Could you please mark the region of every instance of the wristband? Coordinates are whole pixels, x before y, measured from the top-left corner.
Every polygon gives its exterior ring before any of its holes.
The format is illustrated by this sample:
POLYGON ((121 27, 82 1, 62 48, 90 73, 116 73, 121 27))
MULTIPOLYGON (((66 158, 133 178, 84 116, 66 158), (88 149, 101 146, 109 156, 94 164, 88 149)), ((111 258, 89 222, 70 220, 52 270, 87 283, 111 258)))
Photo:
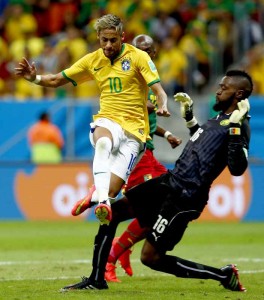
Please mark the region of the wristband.
POLYGON ((166 131, 164 134, 164 138, 166 138, 167 139, 169 135, 173 135, 172 134, 170 131, 166 131))
POLYGON ((240 135, 241 133, 241 129, 238 127, 231 127, 233 128, 229 128, 229 135, 240 135))
POLYGON ((192 120, 186 122, 187 129, 188 128, 190 128, 196 125, 197 123, 198 125, 198 123, 195 117, 193 117, 192 120))
POLYGON ((41 80, 41 75, 36 75, 36 77, 34 81, 31 81, 35 84, 39 84, 41 80))

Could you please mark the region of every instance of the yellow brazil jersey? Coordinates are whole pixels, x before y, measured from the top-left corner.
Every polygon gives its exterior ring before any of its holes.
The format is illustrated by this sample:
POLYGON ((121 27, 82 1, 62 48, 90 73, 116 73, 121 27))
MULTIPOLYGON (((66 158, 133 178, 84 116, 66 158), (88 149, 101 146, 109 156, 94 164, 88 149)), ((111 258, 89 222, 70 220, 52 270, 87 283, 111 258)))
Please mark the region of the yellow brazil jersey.
POLYGON ((95 80, 100 90, 100 109, 97 115, 94 116, 94 120, 101 117, 108 118, 120 124, 123 129, 145 142, 149 132, 149 127, 147 107, 147 98, 149 86, 160 81, 158 73, 154 64, 147 53, 136 48, 128 44, 123 44, 122 49, 118 57, 112 61, 105 56, 101 48, 96 51, 88 54, 76 62, 69 68, 63 71, 63 75, 75 85, 76 85, 88 80, 95 80))

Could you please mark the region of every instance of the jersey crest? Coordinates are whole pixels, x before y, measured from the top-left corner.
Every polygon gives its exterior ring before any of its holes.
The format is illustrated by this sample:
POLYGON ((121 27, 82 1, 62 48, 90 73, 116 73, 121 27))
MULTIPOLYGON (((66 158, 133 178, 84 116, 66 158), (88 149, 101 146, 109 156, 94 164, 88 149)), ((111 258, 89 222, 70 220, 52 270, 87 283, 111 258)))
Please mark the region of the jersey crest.
POLYGON ((144 181, 148 181, 148 180, 152 179, 152 174, 147 174, 145 175, 144 176, 144 181))
POLYGON ((125 59, 121 61, 122 70, 125 71, 129 71, 131 67, 130 60, 129 59, 125 59))

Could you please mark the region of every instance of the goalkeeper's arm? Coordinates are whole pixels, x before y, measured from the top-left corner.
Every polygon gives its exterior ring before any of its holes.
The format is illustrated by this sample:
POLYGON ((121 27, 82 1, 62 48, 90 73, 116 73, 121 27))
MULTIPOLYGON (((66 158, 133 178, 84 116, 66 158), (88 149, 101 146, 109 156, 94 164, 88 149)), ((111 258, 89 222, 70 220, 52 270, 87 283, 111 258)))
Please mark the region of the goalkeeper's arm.
POLYGON ((243 174, 246 169, 248 165, 248 153, 250 137, 250 130, 248 121, 247 114, 249 110, 249 103, 247 99, 245 99, 238 103, 238 109, 233 112, 229 118, 230 124, 228 142, 228 167, 232 175, 239 176, 243 174))
POLYGON ((188 129, 189 127, 190 133, 191 135, 195 133, 200 126, 199 126, 197 121, 194 115, 193 114, 193 102, 189 95, 185 93, 178 93, 174 95, 174 99, 175 101, 180 103, 181 107, 181 109, 180 107, 182 117, 186 120, 186 125, 188 129))

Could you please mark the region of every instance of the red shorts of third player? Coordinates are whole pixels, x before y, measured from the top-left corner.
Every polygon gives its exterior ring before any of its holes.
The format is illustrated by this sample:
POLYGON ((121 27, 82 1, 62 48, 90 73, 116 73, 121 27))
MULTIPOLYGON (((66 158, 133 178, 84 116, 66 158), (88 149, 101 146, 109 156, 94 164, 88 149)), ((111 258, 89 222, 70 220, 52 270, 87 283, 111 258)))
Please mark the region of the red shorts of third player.
POLYGON ((150 179, 161 175, 167 172, 167 170, 154 156, 152 151, 148 149, 147 149, 141 159, 137 164, 131 173, 129 177, 126 185, 125 190, 126 191, 133 187, 150 179))

